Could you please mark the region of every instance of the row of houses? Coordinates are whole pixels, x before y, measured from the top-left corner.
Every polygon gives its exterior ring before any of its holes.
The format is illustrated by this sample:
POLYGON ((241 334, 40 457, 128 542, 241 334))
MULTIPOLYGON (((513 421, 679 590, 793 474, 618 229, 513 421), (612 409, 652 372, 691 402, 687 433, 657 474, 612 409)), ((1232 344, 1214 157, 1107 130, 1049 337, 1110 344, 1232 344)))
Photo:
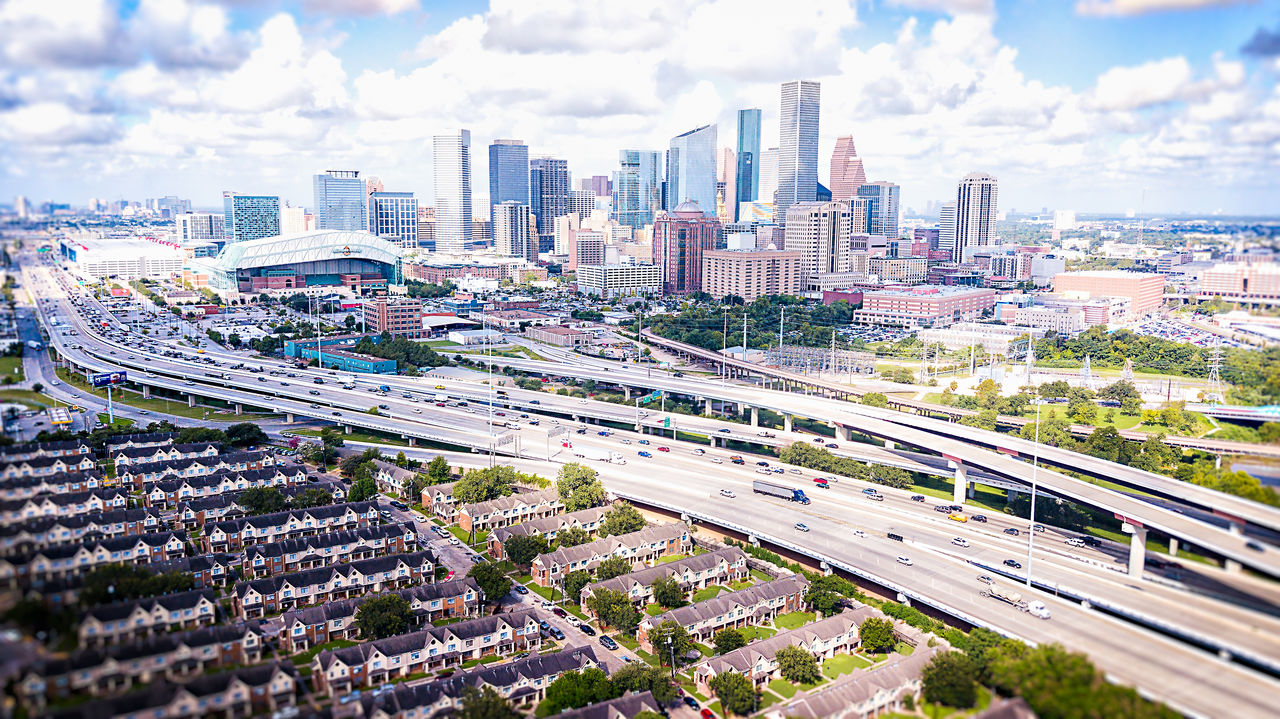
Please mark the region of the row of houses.
POLYGON ((53 457, 74 457, 80 455, 93 455, 93 450, 88 441, 81 439, 59 441, 37 442, 11 445, 6 447, 0 447, 0 463, 11 463, 38 458, 53 457))
POLYGON ((342 562, 356 561, 389 554, 399 554, 415 550, 417 546, 417 535, 412 521, 401 524, 370 525, 249 546, 244 551, 242 576, 248 579, 300 571, 342 562))
MULTIPOLYGON (((240 502, 246 490, 234 489, 226 494, 217 494, 176 502, 176 514, 173 518, 174 528, 196 529, 210 523, 235 519, 248 516, 248 509, 240 502)), ((314 482, 298 483, 291 480, 289 485, 265 484, 273 487, 287 500, 292 500, 296 495, 309 489, 318 489, 329 493, 332 498, 332 503, 340 504, 345 502, 345 488, 337 482, 314 482)), ((264 473, 274 473, 274 470, 258 470, 264 473)))
POLYGON ((40 456, 19 460, 0 463, 0 480, 9 480, 18 478, 45 477, 60 474, 85 472, 96 469, 97 462, 93 454, 85 455, 58 456, 54 457, 40 456))
POLYGON ((109 485, 102 473, 96 470, 49 475, 17 477, 0 481, 0 501, 12 501, 28 499, 47 494, 67 494, 102 488, 109 485))
POLYGON ((692 550, 692 540, 687 526, 680 522, 648 526, 638 531, 622 535, 605 537, 577 546, 560 548, 551 552, 538 555, 532 562, 531 573, 538 586, 549 587, 562 582, 565 575, 575 571, 592 571, 604 560, 611 557, 621 557, 635 564, 655 561, 663 556, 686 553, 692 550))
POLYGON ((652 654, 655 650, 648 638, 652 630, 670 620, 683 627, 695 642, 709 643, 717 632, 723 629, 753 626, 769 622, 781 614, 803 610, 809 582, 803 575, 791 575, 676 608, 656 616, 644 615, 637 629, 637 639, 641 647, 652 654))
POLYGON ((83 615, 78 629, 79 647, 92 647, 138 640, 171 631, 190 629, 213 624, 217 617, 216 595, 212 589, 200 589, 141 599, 131 599, 90 608, 83 615))
POLYGON ((233 614, 241 620, 255 618, 315 604, 388 591, 432 581, 437 560, 433 552, 425 550, 412 553, 377 557, 346 564, 327 566, 281 575, 237 582, 231 592, 233 614))
POLYGON ((734 547, 714 551, 644 568, 613 578, 588 584, 583 588, 581 596, 583 609, 587 611, 587 600, 601 590, 619 591, 626 595, 638 609, 652 601, 652 583, 660 577, 672 577, 687 594, 714 584, 725 584, 744 580, 749 574, 748 559, 741 549, 734 547))
POLYGON ((57 544, 27 551, 0 556, 0 583, 12 588, 29 586, 35 582, 65 576, 86 573, 106 564, 143 564, 175 558, 185 554, 186 534, 181 532, 163 531, 149 534, 130 535, 57 544))
POLYGON ((582 529, 592 536, 596 536, 610 507, 604 506, 584 509, 574 512, 546 517, 492 530, 488 538, 488 548, 489 556, 499 561, 505 558, 505 544, 511 538, 517 536, 538 536, 543 538, 549 543, 554 541, 559 532, 572 528, 582 529))
POLYGON ((0 550, 7 553, 18 551, 22 548, 38 548, 56 544, 81 540, 92 535, 105 538, 141 534, 160 531, 165 522, 156 510, 144 508, 132 509, 114 509, 95 514, 83 514, 68 516, 44 516, 0 527, 0 550))
POLYGON ((265 451, 254 451, 250 452, 237 452, 208 457, 199 457, 131 465, 117 468, 117 480, 123 485, 135 491, 145 490, 149 484, 169 478, 186 478, 203 476, 223 472, 240 472, 271 467, 281 464, 273 453, 265 451))
POLYGON ((176 443, 163 446, 135 447, 123 447, 107 454, 108 459, 112 460, 118 471, 121 467, 155 463, 170 462, 201 457, 215 457, 221 453, 222 447, 219 443, 176 443))
POLYGON ((564 506, 555 487, 529 492, 520 492, 482 502, 463 505, 457 508, 456 515, 453 519, 464 532, 492 530, 496 528, 509 526, 556 515, 564 511, 564 506))
POLYGON ((207 552, 235 552, 251 545, 281 541, 285 539, 366 526, 378 522, 377 502, 364 501, 288 510, 206 524, 203 545, 207 552))
POLYGON ((129 506, 129 496, 126 490, 119 488, 101 488, 84 491, 65 493, 43 494, 25 499, 0 501, 0 525, 8 525, 42 517, 62 517, 101 513, 108 510, 123 509, 129 506))
POLYGON ((261 469, 222 471, 200 476, 174 478, 156 481, 142 495, 146 506, 173 508, 184 502, 205 498, 214 497, 258 487, 274 487, 281 489, 304 486, 307 482, 306 472, 300 467, 289 467, 278 465, 261 469))
POLYGON ((89 704, 53 712, 49 719, 188 719, 192 717, 243 717, 272 714, 288 707, 295 707, 302 681, 293 665, 287 661, 265 664, 197 676, 183 683, 160 681, 138 691, 111 698, 101 699, 89 704))
POLYGON ((849 678, 824 691, 807 693, 793 702, 778 708, 777 715, 807 719, 871 719, 889 712, 905 712, 907 705, 906 697, 912 697, 912 705, 921 692, 923 671, 937 653, 946 650, 941 646, 917 645, 915 651, 906 657, 895 653, 886 664, 867 669, 855 669, 849 678))

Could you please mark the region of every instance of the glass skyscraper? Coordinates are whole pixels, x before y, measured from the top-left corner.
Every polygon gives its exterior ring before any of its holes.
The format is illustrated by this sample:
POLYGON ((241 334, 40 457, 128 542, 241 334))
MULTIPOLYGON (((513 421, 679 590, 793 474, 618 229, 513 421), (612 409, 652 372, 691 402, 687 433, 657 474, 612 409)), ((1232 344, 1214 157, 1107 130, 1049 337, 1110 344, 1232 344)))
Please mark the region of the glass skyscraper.
POLYGON ((390 241, 398 243, 405 249, 418 248, 418 203, 412 192, 398 192, 376 191, 369 195, 368 210, 371 232, 390 241))
POLYGON ((672 139, 667 157, 667 205, 674 208, 686 200, 693 200, 704 214, 716 216, 717 125, 711 124, 687 132, 672 139))
POLYGON ((811 81, 793 81, 782 84, 781 92, 780 130, 778 164, 778 187, 775 217, 781 222, 785 222, 787 208, 797 202, 815 201, 817 193, 818 155, 820 99, 820 83, 811 81))
POLYGON ((515 201, 526 205, 530 203, 529 149, 521 140, 505 139, 497 139, 489 147, 489 199, 492 216, 494 206, 507 201, 515 201))
POLYGON ((437 252, 456 254, 464 253, 468 249, 472 236, 473 219, 472 206, 470 149, 470 131, 464 129, 448 135, 433 136, 435 201, 435 246, 437 252))
POLYGON ((898 221, 900 197, 900 187, 894 183, 881 181, 861 185, 857 191, 857 197, 868 199, 866 225, 867 234, 884 236, 891 239, 899 237, 898 221))
POLYGON ((280 235, 280 205, 278 196, 264 196, 244 195, 224 190, 224 233, 227 242, 241 242, 280 235))
POLYGON ((359 231, 368 231, 370 225, 367 212, 366 183, 355 170, 328 170, 324 173, 313 175, 315 229, 359 231))
POLYGON ((653 223, 656 212, 662 208, 661 168, 662 164, 661 151, 623 150, 619 152, 620 169, 614 173, 612 200, 613 219, 619 223, 638 229, 653 223))
POLYGON ((530 161, 530 198, 531 210, 535 214, 538 233, 546 243, 554 235, 554 219, 568 214, 570 182, 567 160, 549 157, 539 157, 530 161))
POLYGON ((733 213, 736 222, 737 216, 737 203, 755 201, 759 199, 769 201, 773 198, 762 198, 758 197, 759 185, 759 170, 761 110, 753 108, 740 110, 738 114, 736 201, 733 213))

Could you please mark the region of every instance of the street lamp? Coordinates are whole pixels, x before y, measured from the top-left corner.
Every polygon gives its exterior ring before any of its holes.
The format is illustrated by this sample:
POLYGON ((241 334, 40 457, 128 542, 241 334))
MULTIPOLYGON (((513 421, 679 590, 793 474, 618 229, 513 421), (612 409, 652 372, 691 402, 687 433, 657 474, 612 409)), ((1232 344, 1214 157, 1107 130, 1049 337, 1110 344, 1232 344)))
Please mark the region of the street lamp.
POLYGON ((675 671, 674 650, 673 637, 668 636, 666 641, 670 652, 671 662, 671 676, 674 681, 675 678, 675 671))
POLYGON ((1036 421, 1034 437, 1033 458, 1033 465, 1031 477, 1031 486, 1028 537, 1026 583, 1029 589, 1032 585, 1031 571, 1032 567, 1035 530, 1035 519, 1039 444, 1040 422, 1040 409, 1042 402, 1036 389, 1037 396, 1033 400, 1036 405, 1036 421))

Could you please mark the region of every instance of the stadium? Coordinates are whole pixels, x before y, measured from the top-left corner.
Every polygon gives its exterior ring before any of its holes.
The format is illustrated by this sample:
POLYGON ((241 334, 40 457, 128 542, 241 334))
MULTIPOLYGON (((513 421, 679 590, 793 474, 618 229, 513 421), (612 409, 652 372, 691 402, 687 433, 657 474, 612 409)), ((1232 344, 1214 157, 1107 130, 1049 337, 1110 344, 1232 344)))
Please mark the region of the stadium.
POLYGON ((286 236, 278 236, 228 244, 214 257, 191 259, 183 278, 197 286, 207 286, 215 291, 251 293, 324 287, 345 288, 356 294, 385 291, 389 284, 401 284, 401 247, 368 232, 337 230, 317 230, 286 236))

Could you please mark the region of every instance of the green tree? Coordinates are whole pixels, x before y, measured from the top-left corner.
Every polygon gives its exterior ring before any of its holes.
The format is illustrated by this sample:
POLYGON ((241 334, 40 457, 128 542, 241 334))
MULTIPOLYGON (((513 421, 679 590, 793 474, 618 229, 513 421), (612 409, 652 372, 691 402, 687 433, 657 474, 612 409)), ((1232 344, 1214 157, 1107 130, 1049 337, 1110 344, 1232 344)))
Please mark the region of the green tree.
POLYGON ((257 424, 245 422, 231 425, 224 429, 225 441, 234 447, 241 448, 266 444, 270 439, 257 424))
POLYGON ((333 503, 333 496, 331 492, 317 488, 309 487, 294 495, 289 501, 289 507, 298 509, 322 506, 325 506, 333 503))
POLYGON ((257 515, 286 510, 288 506, 288 501, 278 488, 264 486, 262 487, 252 487, 242 491, 236 496, 236 502, 250 515, 257 515))
POLYGON ((976 702, 976 692, 978 673, 971 660, 964 653, 950 651, 936 653, 922 672, 922 689, 924 699, 929 702, 962 709, 971 708, 976 702))
POLYGON ((1103 399, 1120 403, 1120 410, 1127 414, 1138 414, 1141 410, 1142 400, 1141 395, 1131 381, 1122 380, 1102 388, 1097 395, 1103 399))
POLYGON ((576 462, 570 462, 561 467, 558 474, 557 487, 560 498, 565 505, 566 511, 572 512, 602 505, 606 500, 606 494, 595 470, 576 462))
POLYGON ((678 582, 672 576, 662 576, 655 579, 651 584, 652 594, 654 602, 663 607, 669 609, 685 605, 685 593, 678 582))
POLYGON ((543 535, 536 534, 518 535, 508 538, 503 546, 503 551, 507 558, 519 566, 529 566, 538 555, 549 551, 548 543, 543 535))
POLYGON ((573 709, 612 699, 620 695, 621 691, 617 690, 603 670, 592 667, 580 671, 574 670, 565 672, 547 687, 545 701, 539 705, 540 710, 553 714, 569 709, 573 709))
POLYGON ((653 666, 640 662, 631 662, 614 672, 610 678, 619 694, 628 691, 638 693, 649 690, 660 705, 666 705, 676 700, 676 686, 672 683, 668 674, 659 667, 653 666))
POLYGON ((631 632, 638 624, 640 618, 638 612, 634 609, 628 596, 620 591, 608 589, 597 589, 585 602, 587 608, 595 614, 604 625, 626 632, 631 632))
POLYGON ((892 649, 896 644, 896 638, 892 623, 887 619, 871 617, 864 620, 859 627, 859 634, 862 647, 868 652, 875 653, 886 652, 892 649))
POLYGON ((429 462, 426 469, 426 473, 432 485, 446 483, 452 479, 452 470, 446 459, 442 456, 438 455, 429 462))
POLYGON ((861 399, 862 404, 874 407, 883 408, 888 407, 888 399, 885 394, 877 392, 868 392, 863 395, 861 399))
POLYGON ((563 591, 567 598, 575 603, 580 603, 582 589, 593 581, 592 575, 588 572, 584 570, 576 570, 565 575, 563 582, 563 591))
POLYGON ((695 643, 685 628, 677 622, 670 620, 659 623, 649 631, 647 636, 661 662, 669 667, 674 651, 674 660, 677 666, 683 666, 688 660, 688 656, 692 652, 696 653, 695 643))
POLYGON ((799 684, 810 684, 817 683, 821 678, 821 673, 816 659, 812 653, 800 647, 794 646, 787 646, 779 649, 775 654, 775 659, 778 663, 781 675, 789 681, 799 684))
POLYGON ((591 537, 589 533, 580 527, 569 527, 557 532, 553 543, 555 548, 566 548, 585 544, 591 541, 591 537))
POLYGON ((747 645, 747 641, 742 631, 736 628, 726 628, 720 630, 714 635, 713 642, 715 650, 717 654, 724 654, 747 645))
POLYGON ((514 709, 506 699, 490 686, 478 687, 469 684, 463 688, 460 700, 460 706, 454 715, 459 719, 522 719, 522 714, 514 709))
POLYGON ((728 713, 743 716, 747 716, 754 712, 759 705, 757 693, 753 684, 746 676, 734 671, 727 671, 712 677, 708 684, 723 708, 728 713))
POLYGON ((302 452, 304 458, 314 463, 323 471, 327 471, 328 465, 337 458, 338 451, 333 447, 323 444, 307 444, 302 452))
POLYGON ((605 558, 596 568, 596 577, 597 581, 602 581, 626 574, 631 572, 631 563, 624 558, 615 555, 605 558))
POLYGON ((605 513, 600 530, 600 536, 617 536, 637 531, 644 528, 646 523, 642 515, 629 503, 624 501, 616 504, 605 513))
POLYGON ((453 487, 453 496, 459 505, 485 501, 512 494, 518 474, 512 467, 503 465, 470 471, 462 476, 453 487))
POLYGON ((347 493, 346 498, 348 502, 356 502, 365 501, 378 495, 378 492, 375 480, 370 476, 362 476, 353 481, 347 493))
POLYGON ((499 565, 489 562, 483 562, 473 565, 466 576, 475 579, 480 588, 484 593, 487 601, 495 603, 511 591, 513 583, 499 565))
POLYGON ((332 427, 327 427, 321 430, 320 438, 323 445, 327 447, 340 447, 344 445, 345 441, 341 431, 332 427))
POLYGON ((407 600, 397 594, 381 594, 369 597, 362 601, 356 610, 355 623, 362 639, 369 640, 381 639, 402 634, 408 631, 413 614, 412 608, 407 600))
POLYGON ((84 576, 78 598, 82 605, 89 606, 123 600, 189 590, 194 588, 194 578, 190 573, 172 572, 157 574, 144 567, 124 564, 108 564, 96 568, 84 576))

